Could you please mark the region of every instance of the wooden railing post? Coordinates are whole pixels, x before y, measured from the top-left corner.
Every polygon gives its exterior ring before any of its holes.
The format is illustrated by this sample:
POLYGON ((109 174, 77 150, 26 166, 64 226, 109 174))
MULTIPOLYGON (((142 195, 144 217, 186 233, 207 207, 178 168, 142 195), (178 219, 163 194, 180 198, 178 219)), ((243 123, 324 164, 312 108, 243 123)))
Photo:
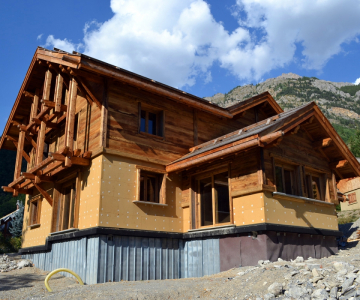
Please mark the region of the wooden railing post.
POLYGON ((65 130, 65 146, 69 149, 67 155, 66 153, 65 166, 70 168, 71 164, 71 160, 69 156, 71 157, 73 152, 73 140, 74 136, 75 114, 76 107, 77 89, 77 82, 74 77, 73 79, 72 77, 70 84, 69 91, 69 100, 67 114, 65 130))

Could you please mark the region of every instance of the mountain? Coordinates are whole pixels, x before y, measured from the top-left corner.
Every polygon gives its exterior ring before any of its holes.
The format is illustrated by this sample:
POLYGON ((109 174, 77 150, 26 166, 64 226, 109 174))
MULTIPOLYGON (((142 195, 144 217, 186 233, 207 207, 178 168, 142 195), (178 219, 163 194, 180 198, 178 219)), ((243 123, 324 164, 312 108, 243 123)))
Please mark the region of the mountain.
POLYGON ((211 97, 205 97, 205 99, 214 103, 222 107, 227 107, 240 102, 258 94, 268 91, 277 102, 285 111, 309 102, 315 101, 325 115, 327 117, 343 139, 350 147, 353 143, 352 151, 359 157, 360 149, 358 154, 353 150, 356 139, 356 134, 360 135, 360 85, 354 85, 353 83, 339 82, 332 82, 319 79, 315 77, 306 77, 291 73, 287 73, 275 78, 268 79, 265 81, 256 85, 251 84, 237 87, 225 94, 219 93, 211 97))

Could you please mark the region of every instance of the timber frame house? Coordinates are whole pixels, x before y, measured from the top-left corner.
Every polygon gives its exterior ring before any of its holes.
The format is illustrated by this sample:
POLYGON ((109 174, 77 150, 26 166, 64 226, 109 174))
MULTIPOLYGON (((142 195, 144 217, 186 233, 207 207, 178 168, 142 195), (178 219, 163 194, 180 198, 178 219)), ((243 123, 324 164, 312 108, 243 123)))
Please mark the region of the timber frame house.
POLYGON ((238 266, 253 265, 260 259, 294 258, 298 255, 321 258, 337 252, 336 238, 339 234, 334 204, 338 204, 336 183, 340 180, 360 176, 359 163, 314 102, 284 112, 267 91, 228 108, 222 108, 203 99, 76 52, 70 53, 58 49, 50 50, 38 47, 19 92, 0 141, 0 147, 17 151, 14 180, 2 189, 15 195, 26 194, 23 234, 22 254, 42 269, 51 270, 60 267, 69 267, 79 274, 85 283, 96 283, 109 281, 178 278, 208 275, 238 266), (23 158, 27 161, 27 172, 20 172, 23 158))

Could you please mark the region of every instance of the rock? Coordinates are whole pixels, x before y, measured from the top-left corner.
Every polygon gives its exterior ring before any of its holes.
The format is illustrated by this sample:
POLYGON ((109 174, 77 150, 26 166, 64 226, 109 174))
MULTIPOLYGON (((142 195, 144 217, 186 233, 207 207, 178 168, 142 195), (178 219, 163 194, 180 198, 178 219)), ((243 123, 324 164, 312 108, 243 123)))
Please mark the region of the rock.
POLYGON ((296 299, 299 299, 304 296, 307 295, 307 291, 306 288, 297 286, 291 286, 287 292, 286 291, 286 296, 296 299))
POLYGON ((284 276, 285 279, 289 279, 295 275, 300 273, 298 272, 300 271, 294 271, 284 276))
POLYGON ((280 262, 285 261, 283 259, 279 258, 278 257, 278 262, 280 262))
POLYGON ((312 269, 312 271, 313 277, 320 277, 320 275, 316 268, 312 269))
POLYGON ((271 293, 268 293, 264 295, 264 300, 270 300, 275 299, 275 295, 271 293))
POLYGON ((309 264, 305 265, 310 269, 308 270, 311 270, 315 268, 318 269, 320 269, 320 264, 309 264))
POLYGON ((27 260, 22 260, 18 262, 17 265, 18 268, 28 267, 31 266, 31 262, 27 260))
POLYGON ((268 287, 268 292, 274 294, 274 296, 277 296, 281 294, 283 290, 282 284, 281 284, 277 282, 276 282, 272 284, 268 287))
POLYGON ((241 272, 237 273, 238 276, 242 276, 246 274, 246 272, 241 272))
POLYGON ((262 266, 264 262, 263 260, 259 260, 258 263, 259 266, 262 266))
POLYGON ((353 283, 354 282, 354 278, 351 277, 351 278, 345 280, 341 286, 342 290, 343 295, 344 293, 344 291, 348 289, 353 283))
POLYGON ((300 263, 304 262, 304 258, 300 256, 299 256, 292 262, 299 263, 300 263))
POLYGON ((337 295, 338 289, 336 286, 334 287, 330 290, 330 297, 333 298, 337 298, 337 295))
POLYGON ((316 289, 312 294, 312 296, 311 294, 312 299, 317 299, 321 300, 328 299, 328 293, 323 289, 316 289))
POLYGON ((337 272, 337 275, 341 275, 342 276, 347 274, 347 270, 346 269, 342 269, 344 270, 339 270, 341 271, 337 272))
POLYGON ((266 265, 272 263, 268 260, 264 260, 266 261, 263 261, 263 265, 266 265))

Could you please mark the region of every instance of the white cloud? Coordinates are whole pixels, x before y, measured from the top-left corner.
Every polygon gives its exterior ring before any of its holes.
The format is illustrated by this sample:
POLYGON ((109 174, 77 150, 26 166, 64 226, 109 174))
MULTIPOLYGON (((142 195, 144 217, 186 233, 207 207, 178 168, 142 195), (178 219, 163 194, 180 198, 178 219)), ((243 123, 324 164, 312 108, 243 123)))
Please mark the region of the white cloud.
POLYGON ((46 40, 44 47, 48 47, 51 46, 65 51, 70 52, 74 51, 77 47, 76 45, 75 45, 70 41, 65 38, 64 40, 54 38, 54 36, 53 35, 49 35, 46 40))
POLYGON ((356 85, 359 85, 360 83, 360 78, 356 79, 357 80, 353 83, 356 85))
POLYGON ((42 38, 43 34, 39 34, 37 37, 37 40, 40 40, 42 38))
POLYGON ((356 39, 360 32, 360 3, 356 0, 341 1, 321 0, 237 0, 232 15, 238 19, 239 27, 230 33, 212 16, 209 5, 203 0, 174 0, 170 1, 154 0, 111 0, 111 6, 114 16, 106 22, 100 24, 95 21, 85 24, 83 44, 75 44, 68 40, 55 39, 51 34, 47 39, 46 46, 53 46, 68 51, 79 49, 89 55, 159 81, 178 87, 190 86, 200 79, 206 83, 211 81, 211 67, 216 62, 242 80, 259 80, 265 73, 299 59, 295 54, 297 47, 302 46, 300 61, 303 67, 320 70, 332 56, 341 52, 341 46, 345 43, 356 39))

